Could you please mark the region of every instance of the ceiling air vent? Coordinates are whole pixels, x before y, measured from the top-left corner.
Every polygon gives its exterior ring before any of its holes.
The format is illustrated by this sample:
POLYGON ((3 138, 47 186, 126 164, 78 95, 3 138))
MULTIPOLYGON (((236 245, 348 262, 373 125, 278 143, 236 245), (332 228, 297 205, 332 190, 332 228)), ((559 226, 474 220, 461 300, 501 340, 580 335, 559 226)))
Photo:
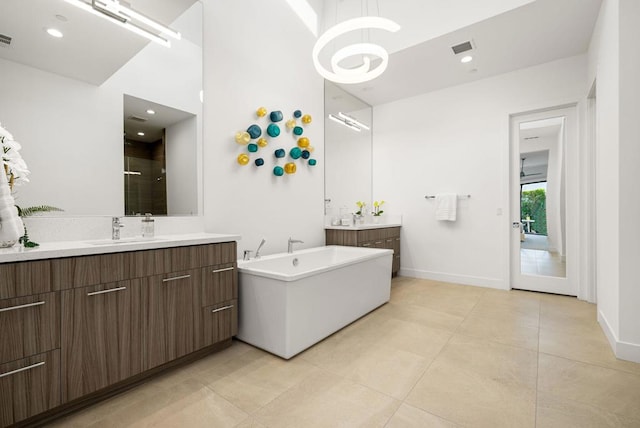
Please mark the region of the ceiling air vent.
POLYGON ((472 44, 471 41, 467 41, 451 47, 455 55, 474 49, 472 44))
POLYGON ((0 46, 6 47, 10 46, 12 39, 11 37, 3 34, 0 34, 0 46))
POLYGON ((127 117, 127 120, 129 120, 137 122, 145 122, 148 120, 145 118, 141 117, 132 115, 132 116, 127 117))

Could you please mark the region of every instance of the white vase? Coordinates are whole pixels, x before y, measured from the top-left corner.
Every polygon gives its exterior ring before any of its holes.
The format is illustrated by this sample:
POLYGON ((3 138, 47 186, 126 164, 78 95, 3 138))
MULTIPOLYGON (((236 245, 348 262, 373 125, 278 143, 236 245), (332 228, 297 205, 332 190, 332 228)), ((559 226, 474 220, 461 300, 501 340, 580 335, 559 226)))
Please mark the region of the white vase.
POLYGON ((380 216, 373 216, 372 222, 374 223, 372 224, 379 224, 380 220, 380 216))

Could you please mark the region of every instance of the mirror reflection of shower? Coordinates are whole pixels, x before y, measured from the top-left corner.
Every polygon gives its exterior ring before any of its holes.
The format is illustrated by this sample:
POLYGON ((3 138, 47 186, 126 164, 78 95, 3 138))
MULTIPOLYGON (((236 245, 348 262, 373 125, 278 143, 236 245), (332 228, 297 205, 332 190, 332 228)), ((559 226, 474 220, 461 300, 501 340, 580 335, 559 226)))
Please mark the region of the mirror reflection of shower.
POLYGON ((197 211, 197 189, 182 185, 192 175, 196 175, 196 161, 191 154, 196 152, 196 116, 180 110, 124 94, 124 175, 125 215, 142 215, 149 213, 156 215, 191 215, 197 211))
POLYGON ((527 275, 539 275, 559 277, 566 277, 565 177, 564 156, 565 147, 564 136, 564 117, 522 123, 520 127, 520 210, 521 214, 520 251, 521 273, 527 275))

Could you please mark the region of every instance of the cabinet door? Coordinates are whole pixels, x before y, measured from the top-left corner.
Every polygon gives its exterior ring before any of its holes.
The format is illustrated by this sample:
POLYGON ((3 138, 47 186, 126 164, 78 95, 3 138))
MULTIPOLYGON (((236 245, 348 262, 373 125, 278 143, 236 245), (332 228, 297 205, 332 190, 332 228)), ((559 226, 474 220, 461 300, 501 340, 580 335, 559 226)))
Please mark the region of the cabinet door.
POLYGON ((144 369, 149 369, 185 355, 195 350, 196 336, 198 329, 196 323, 200 309, 197 286, 200 285, 200 269, 153 276, 143 279, 146 283, 143 289, 142 299, 144 311, 143 319, 145 360, 144 369))
POLYGON ((27 358, 0 365, 0 426, 5 427, 60 405, 60 350, 54 350, 49 352, 32 356, 27 358))
POLYGON ((135 280, 111 283, 63 291, 63 316, 62 327, 63 349, 63 400, 67 401, 106 387, 140 372, 142 362, 140 348, 140 329, 138 312, 140 291, 139 283, 135 280))

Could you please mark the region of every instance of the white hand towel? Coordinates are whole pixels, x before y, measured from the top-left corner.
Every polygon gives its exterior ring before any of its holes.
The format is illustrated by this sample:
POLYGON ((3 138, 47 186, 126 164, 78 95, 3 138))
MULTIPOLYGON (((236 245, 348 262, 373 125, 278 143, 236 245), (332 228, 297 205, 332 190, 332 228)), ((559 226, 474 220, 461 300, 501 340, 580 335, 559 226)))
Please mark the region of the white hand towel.
POLYGON ((457 199, 457 194, 451 193, 447 193, 443 194, 437 194, 435 199, 436 207, 436 220, 452 221, 456 221, 457 199))

